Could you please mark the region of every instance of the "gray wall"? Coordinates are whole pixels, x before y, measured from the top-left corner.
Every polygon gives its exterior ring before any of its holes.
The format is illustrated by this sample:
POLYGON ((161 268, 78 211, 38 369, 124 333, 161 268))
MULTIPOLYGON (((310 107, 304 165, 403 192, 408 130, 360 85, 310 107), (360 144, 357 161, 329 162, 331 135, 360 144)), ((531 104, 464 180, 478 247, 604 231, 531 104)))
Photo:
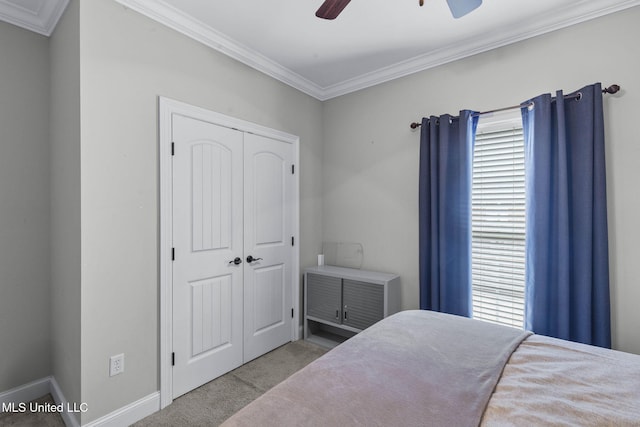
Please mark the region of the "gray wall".
POLYGON ((88 403, 90 411, 82 416, 82 422, 86 423, 158 390, 158 335, 159 331, 158 294, 158 202, 157 96, 165 96, 300 136, 301 166, 301 216, 302 266, 313 264, 320 244, 321 187, 321 160, 322 107, 320 102, 115 3, 111 0, 80 2, 81 126, 82 311, 82 400, 88 403), (112 378, 108 376, 108 357, 119 353, 125 353, 125 373, 112 378))
POLYGON ((362 242, 364 246, 364 267, 399 273, 402 277, 402 302, 405 309, 418 308, 418 171, 419 133, 410 131, 408 124, 428 114, 456 113, 465 108, 482 111, 516 104, 541 93, 563 88, 567 92, 597 81, 606 85, 618 82, 624 90, 618 95, 604 97, 606 134, 613 335, 614 347, 626 351, 640 353, 640 336, 637 332, 640 316, 637 303, 640 299, 640 288, 637 284, 640 271, 638 240, 640 225, 636 219, 640 208, 640 169, 637 164, 640 152, 636 117, 640 103, 640 58, 636 41, 640 39, 640 6, 625 11, 429 70, 401 79, 324 102, 324 182, 323 239, 362 242))
POLYGON ((0 258, 0 345, 2 349, 0 356, 0 392, 50 375, 49 240, 49 171, 48 118, 49 89, 48 39, 0 21, 0 258))
POLYGON ((81 416, 84 424, 158 390, 158 207, 157 95, 165 96, 301 136, 301 267, 313 265, 322 240, 363 242, 365 268, 399 272, 403 281, 403 308, 417 308, 417 205, 418 133, 409 131, 408 124, 424 115, 458 111, 461 107, 482 110, 509 105, 556 88, 571 90, 596 81, 622 84, 623 93, 605 98, 614 338, 615 347, 640 354, 640 339, 635 332, 640 316, 634 305, 640 298, 637 240, 640 226, 636 220, 640 199, 636 188, 640 173, 636 165, 640 147, 633 124, 640 98, 640 61, 634 41, 640 37, 640 7, 400 79, 322 103, 108 0, 72 1, 50 42, 50 70, 47 39, 0 23, 0 123, 3 153, 0 157, 0 322, 0 342, 9 342, 0 359, 0 391, 53 373, 69 401, 87 402, 91 411, 81 416), (108 357, 125 352, 125 373, 116 377, 108 377, 108 357), (542 70, 549 62, 556 65, 555 70, 542 70))
POLYGON ((50 191, 51 195, 51 287, 52 373, 66 398, 70 402, 81 403, 80 375, 81 363, 80 357, 81 303, 80 273, 81 269, 80 244, 80 117, 79 14, 79 0, 72 0, 50 39, 51 77, 50 129, 51 159, 50 191))

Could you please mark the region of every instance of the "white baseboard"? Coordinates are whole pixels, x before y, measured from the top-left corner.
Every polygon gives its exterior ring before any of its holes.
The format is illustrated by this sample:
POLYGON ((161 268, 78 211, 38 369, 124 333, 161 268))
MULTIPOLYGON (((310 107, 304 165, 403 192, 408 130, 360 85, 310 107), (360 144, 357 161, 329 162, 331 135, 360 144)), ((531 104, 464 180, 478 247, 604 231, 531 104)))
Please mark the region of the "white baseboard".
MULTIPOLYGON (((4 392, 0 393, 0 404, 4 404, 13 403, 17 404, 29 402, 44 396, 51 393, 53 399, 56 404, 62 404, 64 408, 69 408, 68 402, 64 397, 59 386, 53 377, 49 376, 26 384, 4 392)), ((78 421, 74 415, 67 411, 61 411, 60 414, 67 427, 79 427, 78 421)))
POLYGON ((155 392, 115 411, 89 423, 83 425, 83 427, 119 427, 132 424, 160 410, 160 392, 155 392))
MULTIPOLYGON (((83 427, 119 427, 132 424, 160 410, 160 392, 155 392, 102 417, 83 425, 83 427)), ((69 409, 70 405, 64 396, 55 378, 50 376, 0 393, 0 411, 3 404, 29 402, 50 393, 55 403, 69 409)), ((80 424, 74 413, 67 410, 60 413, 67 427, 80 427, 80 424)))
POLYGON ((50 389, 51 377, 46 377, 0 393, 0 412, 2 408, 2 404, 29 402, 50 393, 50 389))
MULTIPOLYGON (((67 400, 63 394, 57 382, 54 377, 50 377, 50 392, 55 403, 59 405, 62 404, 64 408, 70 408, 67 400)), ((59 412, 64 422, 67 427, 79 427, 79 422, 77 417, 73 414, 67 410, 59 412)))

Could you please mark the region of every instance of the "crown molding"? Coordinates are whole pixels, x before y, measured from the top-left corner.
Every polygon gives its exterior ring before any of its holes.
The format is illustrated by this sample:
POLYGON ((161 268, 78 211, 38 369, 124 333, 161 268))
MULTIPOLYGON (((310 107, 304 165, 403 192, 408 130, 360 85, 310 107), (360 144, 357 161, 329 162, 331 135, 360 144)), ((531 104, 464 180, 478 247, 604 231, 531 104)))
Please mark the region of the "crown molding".
POLYGON ((319 99, 322 95, 322 88, 318 85, 286 68, 261 54, 243 45, 168 4, 160 0, 115 0, 115 1, 203 44, 276 79, 311 96, 319 99))
POLYGON ((4 0, 0 0, 0 19, 9 23, 48 37, 51 35, 68 4, 70 0, 40 0, 35 5, 35 9, 22 6, 17 1, 4 0))
POLYGON ((119 3, 210 47, 317 99, 323 101, 383 83, 474 55, 606 15, 639 5, 640 0, 585 0, 538 17, 527 25, 520 24, 503 28, 497 35, 493 32, 438 49, 393 65, 385 67, 333 85, 322 87, 246 46, 241 44, 188 15, 160 0, 114 0, 119 3))
POLYGON ((476 37, 444 47, 390 66, 382 68, 342 82, 323 88, 322 100, 326 100, 387 82, 422 71, 518 42, 613 13, 632 7, 640 5, 640 0, 629 0, 621 3, 609 0, 603 1, 585 1, 579 6, 566 7, 562 10, 550 13, 525 26, 520 25, 508 27, 502 30, 497 34, 487 34, 481 37, 476 37))

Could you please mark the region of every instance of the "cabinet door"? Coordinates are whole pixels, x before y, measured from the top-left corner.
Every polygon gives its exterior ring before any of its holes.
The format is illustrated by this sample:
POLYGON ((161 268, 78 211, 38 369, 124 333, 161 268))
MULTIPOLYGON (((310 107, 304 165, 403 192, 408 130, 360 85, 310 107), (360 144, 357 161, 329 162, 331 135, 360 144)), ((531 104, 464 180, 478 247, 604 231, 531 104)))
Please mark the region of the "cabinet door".
POLYGON ((384 318, 384 286, 351 280, 343 279, 343 315, 342 324, 363 330, 384 318))
POLYGON ((342 279, 333 277, 307 273, 307 315, 335 323, 340 323, 341 313, 341 297, 342 279))

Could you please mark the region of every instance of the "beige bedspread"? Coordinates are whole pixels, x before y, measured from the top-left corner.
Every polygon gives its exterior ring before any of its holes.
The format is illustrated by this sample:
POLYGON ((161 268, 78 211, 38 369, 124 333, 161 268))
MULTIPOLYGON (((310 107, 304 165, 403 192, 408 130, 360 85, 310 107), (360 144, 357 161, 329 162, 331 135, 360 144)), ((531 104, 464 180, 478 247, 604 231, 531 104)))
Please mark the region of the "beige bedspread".
POLYGON ((640 426, 640 357, 629 354, 537 335, 533 335, 524 341, 514 353, 504 370, 482 420, 482 425, 491 426, 640 426))
POLYGON ((477 426, 492 392, 506 362, 513 351, 529 333, 454 316, 426 311, 405 311, 389 317, 332 350, 262 396, 225 422, 224 426, 462 426, 477 426))

